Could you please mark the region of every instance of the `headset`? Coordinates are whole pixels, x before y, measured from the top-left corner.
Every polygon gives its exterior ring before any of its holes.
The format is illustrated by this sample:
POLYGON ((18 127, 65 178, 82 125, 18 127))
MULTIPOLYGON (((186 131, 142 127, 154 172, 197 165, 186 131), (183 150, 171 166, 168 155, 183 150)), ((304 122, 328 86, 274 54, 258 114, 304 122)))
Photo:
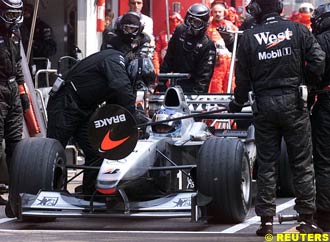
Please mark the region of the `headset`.
MULTIPOLYGON (((246 10, 251 16, 256 17, 260 16, 262 13, 262 9, 259 4, 256 0, 251 0, 251 2, 246 6, 246 10)), ((277 6, 277 10, 275 10, 279 13, 281 13, 283 9, 283 2, 282 0, 278 0, 277 6)))

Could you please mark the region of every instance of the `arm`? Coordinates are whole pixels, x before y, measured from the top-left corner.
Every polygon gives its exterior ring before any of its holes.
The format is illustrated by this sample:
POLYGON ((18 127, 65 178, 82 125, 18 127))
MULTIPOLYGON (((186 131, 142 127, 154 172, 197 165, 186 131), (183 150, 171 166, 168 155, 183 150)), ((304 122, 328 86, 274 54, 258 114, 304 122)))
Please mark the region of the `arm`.
POLYGON ((323 75, 325 67, 325 52, 324 52, 314 36, 313 35, 308 29, 303 26, 304 35, 306 36, 303 49, 304 53, 304 57, 305 59, 303 60, 305 64, 305 72, 307 80, 309 83, 307 84, 317 85, 321 80, 321 76, 323 75))
POLYGON ((195 74, 193 78, 197 81, 200 88, 199 92, 207 93, 208 91, 209 84, 213 75, 214 68, 216 57, 216 49, 214 43, 210 40, 203 52, 199 57, 200 61, 198 62, 197 66, 195 66, 196 70, 195 74))
POLYGON ((247 36, 243 35, 238 48, 237 56, 237 60, 235 74, 236 78, 235 80, 236 86, 234 91, 234 95, 236 103, 240 105, 243 105, 248 99, 248 93, 251 89, 251 82, 249 70, 249 54, 247 51, 247 40, 246 42, 247 36))

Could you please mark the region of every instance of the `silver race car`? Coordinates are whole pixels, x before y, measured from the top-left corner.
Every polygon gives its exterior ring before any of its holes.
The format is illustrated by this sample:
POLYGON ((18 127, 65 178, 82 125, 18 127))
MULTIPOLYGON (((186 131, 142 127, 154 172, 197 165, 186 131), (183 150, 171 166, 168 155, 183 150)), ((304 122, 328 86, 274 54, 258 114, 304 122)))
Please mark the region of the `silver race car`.
MULTIPOLYGON (((222 223, 236 223, 244 221, 251 207, 252 193, 252 172, 255 165, 256 151, 254 140, 254 128, 251 122, 252 114, 249 109, 245 112, 234 114, 227 113, 225 108, 231 98, 231 94, 213 95, 185 95, 179 85, 173 85, 163 94, 148 96, 147 104, 143 104, 150 114, 151 120, 145 124, 136 124, 134 119, 128 111, 116 105, 106 105, 99 108, 92 117, 89 131, 91 143, 103 158, 102 166, 97 167, 71 164, 67 164, 65 151, 59 142, 53 139, 35 137, 24 139, 17 146, 12 161, 10 193, 10 203, 15 216, 23 220, 36 219, 49 222, 57 217, 113 217, 117 216, 136 217, 187 217, 195 221, 207 220, 222 223), (78 191, 69 193, 66 186, 73 179, 68 179, 67 173, 70 168, 79 169, 97 169, 96 192, 92 197, 86 197, 78 191), (240 120, 244 120, 243 130, 234 126, 240 120), (138 139, 141 129, 145 135, 143 139, 138 139)), ((172 74, 166 78, 174 78, 172 74)))

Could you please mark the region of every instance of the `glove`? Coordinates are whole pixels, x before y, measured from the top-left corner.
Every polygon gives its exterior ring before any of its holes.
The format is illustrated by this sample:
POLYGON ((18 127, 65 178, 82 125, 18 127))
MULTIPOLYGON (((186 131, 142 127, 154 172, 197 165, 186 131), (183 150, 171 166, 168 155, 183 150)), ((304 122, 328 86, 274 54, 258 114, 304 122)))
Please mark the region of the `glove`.
POLYGON ((149 122, 150 120, 151 119, 147 117, 144 111, 145 110, 137 109, 135 111, 135 116, 136 122, 139 126, 139 124, 144 124, 149 122))
POLYGON ((234 100, 233 100, 229 103, 228 108, 228 112, 230 113, 234 113, 241 112, 241 111, 243 107, 243 105, 238 103, 234 100))
MULTIPOLYGON (((136 109, 135 117, 137 124, 144 124, 150 122, 150 118, 147 117, 144 111, 140 109, 136 109)), ((139 127, 138 133, 139 137, 139 139, 147 139, 149 138, 149 134, 146 130, 146 126, 142 127, 139 127)))
POLYGON ((24 94, 20 94, 21 103, 24 114, 30 107, 30 103, 29 98, 27 94, 28 93, 22 93, 24 94))
POLYGON ((230 33, 227 31, 227 27, 223 26, 221 26, 217 28, 217 30, 223 39, 226 45, 227 46, 231 45, 234 41, 234 34, 230 33))

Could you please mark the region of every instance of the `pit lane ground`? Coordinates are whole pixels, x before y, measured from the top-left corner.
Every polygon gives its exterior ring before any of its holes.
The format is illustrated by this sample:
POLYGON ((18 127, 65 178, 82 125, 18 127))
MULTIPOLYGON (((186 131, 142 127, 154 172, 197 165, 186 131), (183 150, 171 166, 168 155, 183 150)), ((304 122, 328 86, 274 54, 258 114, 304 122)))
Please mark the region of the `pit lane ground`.
MULTIPOLYGON (((233 241, 237 242, 260 241, 266 241, 265 238, 255 236, 255 232, 259 225, 259 219, 254 212, 254 208, 252 208, 245 222, 240 224, 212 224, 191 222, 190 219, 177 219, 125 218, 57 218, 54 222, 42 223, 20 222, 15 219, 7 219, 4 212, 4 206, 0 206, 0 241, 8 241, 19 242, 24 241, 39 242, 61 241, 59 242, 74 241, 123 241, 127 242, 132 241, 136 242, 155 241, 201 241, 205 242, 212 241, 229 242, 233 241)), ((295 214, 293 208, 294 202, 294 198, 278 198, 276 202, 277 206, 277 213, 288 214, 295 214)), ((276 216, 274 224, 274 233, 296 232, 294 228, 298 223, 294 221, 279 224, 276 216)), ((74 188, 75 184, 72 184, 69 190, 74 188)))

